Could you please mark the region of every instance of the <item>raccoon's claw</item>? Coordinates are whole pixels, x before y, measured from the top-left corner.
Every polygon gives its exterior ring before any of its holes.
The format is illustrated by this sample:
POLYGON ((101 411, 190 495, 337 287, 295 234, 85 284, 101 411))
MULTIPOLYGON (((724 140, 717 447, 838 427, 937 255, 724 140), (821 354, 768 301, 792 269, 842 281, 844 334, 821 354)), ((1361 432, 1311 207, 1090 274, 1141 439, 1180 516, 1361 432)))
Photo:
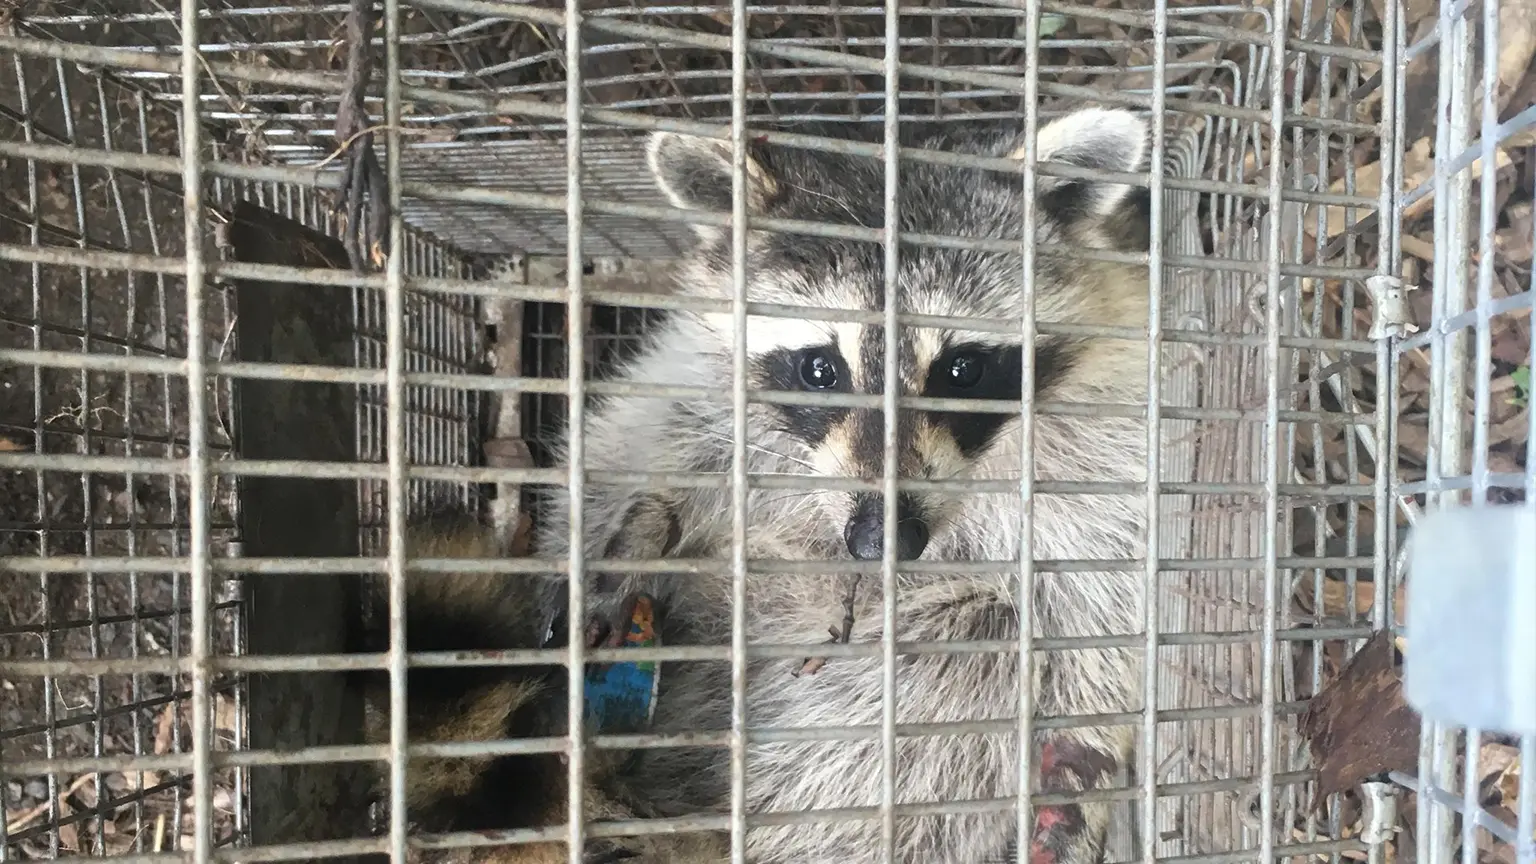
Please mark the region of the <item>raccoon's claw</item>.
MULTIPOLYGON (((1044 805, 1036 810, 1028 864, 1091 864, 1100 858, 1107 826, 1107 808, 1101 804, 1044 805)), ((1114 775, 1118 762, 1114 757, 1071 737, 1055 735, 1042 739, 1040 746, 1040 789, 1045 792, 1083 791, 1104 786, 1114 775)))

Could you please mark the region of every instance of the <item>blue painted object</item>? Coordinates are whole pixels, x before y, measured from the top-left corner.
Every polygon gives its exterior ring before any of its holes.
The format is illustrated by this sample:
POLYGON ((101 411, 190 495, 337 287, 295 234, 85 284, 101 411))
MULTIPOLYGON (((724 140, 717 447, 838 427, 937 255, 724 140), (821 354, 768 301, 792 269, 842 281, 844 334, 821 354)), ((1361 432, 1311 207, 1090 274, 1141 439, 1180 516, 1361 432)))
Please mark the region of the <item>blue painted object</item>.
MULTIPOLYGON (((622 662, 590 667, 584 694, 585 722, 596 731, 609 734, 619 734, 638 731, 648 727, 654 715, 659 676, 658 664, 651 661, 622 662)), ((655 624, 654 606, 650 596, 641 594, 634 597, 626 604, 630 611, 624 618, 628 625, 621 638, 611 638, 609 647, 653 647, 661 644, 655 624)))

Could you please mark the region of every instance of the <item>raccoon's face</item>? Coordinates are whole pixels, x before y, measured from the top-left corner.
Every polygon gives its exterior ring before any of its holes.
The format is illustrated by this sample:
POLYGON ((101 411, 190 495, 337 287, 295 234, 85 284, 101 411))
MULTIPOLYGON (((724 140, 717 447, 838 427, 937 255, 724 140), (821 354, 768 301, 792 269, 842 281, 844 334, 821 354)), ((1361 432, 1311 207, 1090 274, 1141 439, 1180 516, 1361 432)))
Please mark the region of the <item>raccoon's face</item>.
MULTIPOLYGON (((900 395, 965 400, 1017 401, 1026 385, 1048 395, 1116 391, 1115 381, 1143 382, 1134 365, 1140 345, 1037 336, 1033 381, 1024 380, 1020 336, 962 329, 902 326, 899 333, 895 385, 900 395)), ((883 326, 749 315, 747 341, 752 387, 771 390, 881 394, 887 383, 883 326)), ((879 243, 750 231, 746 256, 749 301, 863 311, 885 309, 884 253, 879 243)), ((754 144, 749 147, 746 176, 747 206, 754 216, 883 227, 884 167, 878 160, 754 144)), ((1014 241, 1024 229, 1021 179, 1015 174, 903 161, 899 167, 898 209, 902 232, 1014 241)), ((1023 312, 1023 270, 1018 253, 903 245, 895 281, 900 313, 1016 320, 1023 312)), ((897 414, 896 458, 900 478, 944 479, 997 471, 1010 452, 1017 477, 1017 414, 976 411, 902 410, 897 414)), ((1123 184, 1039 177, 1033 230, 1039 241, 1122 250, 1146 250, 1148 197, 1123 184)), ((1035 259, 1035 307, 1039 320, 1137 326, 1145 321, 1145 269, 1048 257, 1035 259)), ((885 449, 884 415, 880 410, 773 404, 762 408, 769 424, 801 447, 797 459, 818 475, 882 477, 885 449)), ((1078 168, 1128 172, 1140 170, 1147 139, 1145 123, 1129 111, 1086 109, 1040 127, 1036 158, 1078 168)), ((659 133, 649 142, 648 161, 660 189, 679 208, 731 212, 731 158, 729 142, 659 133)), ((855 559, 878 559, 883 550, 884 506, 880 493, 815 492, 823 510, 855 559)), ((946 533, 961 505, 956 496, 926 491, 902 494, 897 502, 899 559, 914 560, 946 533)), ((1000 157, 1021 156, 1022 137, 1016 129, 926 131, 905 126, 903 146, 1000 157)), ((729 231, 699 226, 700 245, 683 269, 682 290, 719 297, 731 297, 729 231)), ((734 326, 730 315, 703 315, 704 325, 729 347, 734 326)))

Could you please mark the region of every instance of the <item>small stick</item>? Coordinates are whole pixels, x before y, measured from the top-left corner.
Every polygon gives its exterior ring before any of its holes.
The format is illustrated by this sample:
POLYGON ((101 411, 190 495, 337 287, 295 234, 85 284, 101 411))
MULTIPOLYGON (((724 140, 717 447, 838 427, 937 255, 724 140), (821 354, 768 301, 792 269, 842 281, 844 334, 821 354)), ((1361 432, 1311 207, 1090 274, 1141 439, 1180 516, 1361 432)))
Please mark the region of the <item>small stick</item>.
POLYGON ((345 24, 348 49, 343 95, 338 104, 334 133, 338 151, 345 156, 340 193, 336 202, 344 217, 346 226, 344 241, 350 264, 357 272, 365 272, 367 262, 381 268, 389 252, 387 228, 389 220, 387 178, 374 152, 374 128, 369 122, 364 102, 372 71, 371 38, 376 26, 372 4, 366 0, 352 0, 345 24))
MULTIPOLYGON (((829 639, 825 644, 848 644, 855 621, 854 609, 857 589, 862 579, 862 575, 856 575, 849 587, 843 599, 844 616, 841 629, 829 627, 829 639)), ((812 657, 804 660, 801 667, 793 673, 794 678, 803 675, 814 675, 828 662, 826 657, 812 657)))
MULTIPOLYGON (((19 831, 49 812, 50 808, 54 802, 50 799, 30 809, 14 814, 5 813, 7 834, 19 831)), ((65 799, 76 792, 92 779, 92 774, 82 774, 74 779, 66 788, 59 792, 56 800, 62 803, 65 799)))

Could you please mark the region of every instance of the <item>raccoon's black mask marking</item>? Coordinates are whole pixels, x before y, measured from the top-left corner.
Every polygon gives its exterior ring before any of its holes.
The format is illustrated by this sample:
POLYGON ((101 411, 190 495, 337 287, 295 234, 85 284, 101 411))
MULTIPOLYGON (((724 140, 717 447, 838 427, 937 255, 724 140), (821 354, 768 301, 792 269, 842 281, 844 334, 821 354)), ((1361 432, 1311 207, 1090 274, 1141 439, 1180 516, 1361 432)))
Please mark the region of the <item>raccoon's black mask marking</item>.
MULTIPOLYGON (((1022 395, 1022 348, 1017 346, 1002 348, 991 346, 961 345, 950 348, 931 365, 922 395, 930 397, 1007 401, 1020 399, 1022 395), (978 358, 984 367, 975 386, 961 390, 953 385, 950 374, 955 357, 965 355, 978 358)), ((1012 414, 946 411, 929 413, 929 418, 947 430, 964 456, 974 458, 989 446, 1012 414)), ((1076 361, 1075 353, 1068 344, 1057 341, 1040 341, 1035 346, 1034 392, 1038 394, 1065 375, 1076 361)))
MULTIPOLYGON (((774 405, 773 410, 777 417, 780 430, 811 446, 819 445, 825 441, 832 428, 848 416, 851 409, 835 406, 774 405)), ((766 389, 785 391, 801 391, 807 389, 803 384, 800 371, 806 356, 806 349, 780 349, 757 356, 754 360, 758 379, 763 381, 766 389)), ((851 393, 849 382, 851 378, 846 361, 834 344, 813 349, 823 353, 841 368, 840 379, 836 385, 819 392, 851 393)))
MULTIPOLYGON (((1003 401, 1019 400, 1022 393, 1022 348, 965 344, 948 349, 928 367, 922 397, 1003 401), (948 376, 957 356, 973 356, 982 368, 975 386, 959 390, 948 376)), ((973 458, 988 447, 1011 415, 991 412, 923 411, 934 422, 946 429, 966 458, 973 458)), ((844 421, 855 411, 842 406, 772 405, 778 428, 813 448, 825 442, 832 429, 844 421)), ((799 372, 807 350, 783 349, 760 355, 754 360, 758 377, 768 389, 786 391, 807 390, 799 372)), ((1060 341, 1043 340, 1036 343, 1034 391, 1040 393, 1069 372, 1075 361, 1074 347, 1060 341)), ((879 454, 884 448, 879 424, 861 424, 862 433, 855 450, 879 454)), ((834 345, 816 348, 842 365, 839 383, 821 392, 852 393, 845 361, 834 345)), ((873 395, 882 392, 884 374, 868 374, 869 386, 860 389, 873 395)), ((905 418, 913 415, 909 409, 901 409, 905 418)))

